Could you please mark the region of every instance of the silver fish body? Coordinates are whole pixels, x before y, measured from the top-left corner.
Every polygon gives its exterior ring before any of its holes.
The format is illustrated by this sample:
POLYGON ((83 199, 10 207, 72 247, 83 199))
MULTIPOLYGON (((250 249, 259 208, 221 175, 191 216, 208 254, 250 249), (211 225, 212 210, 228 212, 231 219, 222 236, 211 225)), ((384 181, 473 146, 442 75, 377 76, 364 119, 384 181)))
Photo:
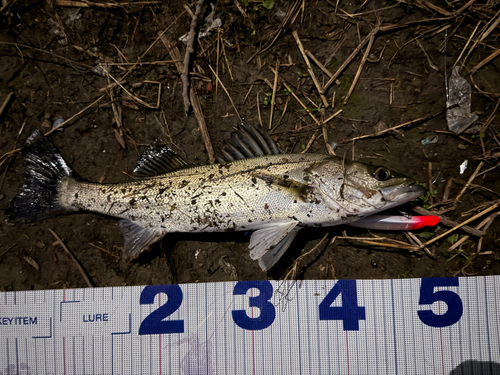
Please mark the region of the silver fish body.
MULTIPOLYGON (((350 222, 371 214, 399 205, 423 194, 423 188, 414 184, 414 180, 391 172, 384 168, 377 168, 366 164, 347 161, 334 156, 314 154, 288 154, 268 155, 218 164, 191 167, 181 160, 182 168, 136 181, 116 184, 101 184, 84 181, 76 177, 53 146, 49 153, 40 156, 40 148, 35 147, 25 155, 26 182, 24 189, 11 205, 11 219, 26 223, 30 217, 27 201, 33 201, 33 194, 37 189, 29 173, 41 165, 47 170, 55 166, 58 176, 46 176, 55 184, 52 201, 44 207, 52 206, 52 214, 83 210, 109 215, 120 219, 120 227, 124 235, 126 253, 133 258, 169 232, 207 232, 253 230, 249 245, 251 259, 258 259, 263 270, 272 267, 286 250, 301 227, 314 226, 330 226, 350 222), (50 159, 57 153, 57 164, 50 159)), ((39 134, 31 136, 30 145, 43 144, 45 150, 50 142, 39 134)), ((34 217, 34 220, 50 216, 49 212, 34 217)), ((168 162, 172 154, 159 156, 168 162)))
MULTIPOLYGON (((372 180, 368 187, 365 180, 358 177, 363 174, 365 165, 357 163, 344 163, 337 157, 312 154, 299 154, 266 156, 221 164, 208 165, 185 169, 145 180, 118 184, 102 184, 83 182, 68 178, 60 191, 60 200, 63 206, 96 212, 133 221, 144 227, 159 230, 164 234, 168 232, 205 232, 256 229, 269 222, 284 220, 295 220, 302 226, 329 226, 347 222, 390 207, 397 203, 384 200, 383 195, 377 188, 382 188, 386 185, 372 180)), ((412 181, 399 178, 397 184, 401 191, 408 189, 412 181)))

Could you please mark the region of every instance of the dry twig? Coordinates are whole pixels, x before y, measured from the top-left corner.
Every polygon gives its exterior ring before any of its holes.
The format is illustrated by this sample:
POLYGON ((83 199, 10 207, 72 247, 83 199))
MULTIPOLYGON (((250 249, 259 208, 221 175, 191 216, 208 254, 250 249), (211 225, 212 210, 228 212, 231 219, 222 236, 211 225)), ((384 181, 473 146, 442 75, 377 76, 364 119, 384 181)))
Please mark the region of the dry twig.
POLYGON ((274 114, 275 102, 277 86, 279 74, 278 75, 279 69, 279 59, 277 59, 276 62, 275 76, 274 81, 272 94, 271 103, 271 107, 269 123, 269 131, 272 127, 272 123, 274 114))
POLYGON ((93 2, 85 0, 54 0, 55 5, 65 7, 77 7, 81 8, 85 7, 108 8, 122 8, 136 5, 139 6, 158 4, 162 1, 149 1, 131 2, 125 3, 109 2, 103 3, 93 2))
POLYGON ((2 117, 3 113, 7 107, 11 99, 14 94, 14 92, 10 92, 5 99, 0 108, 0 118, 2 117))
POLYGON ((494 210, 500 206, 500 202, 497 202, 488 208, 479 213, 460 224, 436 237, 433 238, 428 241, 423 246, 427 246, 436 241, 442 238, 447 236, 452 233, 456 230, 471 222, 493 210, 494 210))
POLYGON ((239 113, 228 91, 225 86, 222 82, 219 77, 215 72, 211 66, 209 64, 209 67, 212 72, 223 89, 228 97, 240 121, 242 121, 242 118, 239 113))
POLYGON ((63 127, 77 118, 102 100, 105 96, 104 94, 97 99, 89 105, 80 111, 52 129, 44 134, 46 136, 50 135, 52 133, 58 129, 59 129, 63 127))
POLYGON ((208 130, 206 125, 205 118, 203 114, 201 105, 199 101, 198 96, 194 88, 190 90, 190 97, 193 108, 194 113, 198 121, 199 126, 202 137, 206 147, 209 160, 210 163, 215 163, 215 155, 208 130))
POLYGON ((285 86, 293 96, 299 103, 303 108, 311 117, 317 124, 321 126, 321 124, 319 120, 309 111, 307 107, 298 97, 289 85, 285 82, 282 83, 285 85, 285 86))
POLYGON ((372 134, 360 136, 349 139, 345 141, 347 143, 361 139, 379 136, 388 132, 398 129, 402 127, 415 125, 415 124, 423 122, 438 116, 439 115, 443 113, 443 111, 440 112, 435 114, 427 117, 424 117, 409 121, 399 125, 389 128, 380 131, 372 134))
MULTIPOLYGON (((496 212, 491 215, 485 219, 478 225, 477 225, 475 229, 479 230, 483 228, 485 232, 486 231, 491 223, 492 223, 494 219, 498 214, 497 212, 496 212)), ((471 237, 467 235, 461 238, 446 250, 450 253, 454 250, 461 245, 467 240, 471 237)), ((483 237, 479 238, 478 244, 482 243, 482 238, 483 237)), ((479 248, 478 251, 479 253, 479 248)))
POLYGON ((457 196, 454 201, 454 205, 458 204, 457 203, 466 191, 470 186, 472 182, 477 176, 480 171, 484 165, 486 163, 483 161, 482 160, 474 172, 471 176, 466 184, 462 189, 457 196))
MULTIPOLYGON (((456 227, 460 224, 456 222, 443 215, 438 215, 440 219, 439 225, 440 224, 446 227, 452 228, 456 227)), ((464 225, 460 228, 464 231, 472 235, 480 237, 485 235, 485 232, 466 225, 464 225)), ((424 215, 436 215, 436 213, 427 210, 419 206, 413 206, 413 210, 419 214, 424 215)))
MULTIPOLYGON (((105 97, 105 95, 102 95, 102 96, 88 106, 83 109, 76 114, 71 117, 52 129, 46 133, 45 134, 46 137, 56 130, 66 125, 81 115, 105 97)), ((0 157, 0 162, 4 160, 11 155, 21 151, 21 148, 18 148, 11 151, 7 152, 0 157)))
POLYGON ((371 32, 370 35, 369 39, 368 46, 364 54, 361 62, 355 76, 350 88, 344 100, 343 104, 346 105, 353 91, 360 76, 362 70, 369 54, 375 38, 375 35, 379 28, 375 28, 375 31, 371 32))
POLYGON ((77 259, 72 253, 66 246, 62 240, 53 230, 49 228, 48 230, 49 230, 56 239, 56 240, 70 257, 74 262, 79 270, 85 281, 90 288, 94 287, 94 286, 90 278, 85 270, 77 259))
POLYGON ((380 29, 376 26, 365 38, 344 62, 333 75, 327 83, 323 86, 323 90, 327 90, 330 85, 335 81, 342 72, 357 55, 361 50, 371 39, 380 29))
POLYGON ((324 107, 327 108, 328 106, 328 102, 325 96, 324 95, 324 90, 319 83, 313 70, 301 41, 300 40, 296 31, 293 31, 292 34, 295 39, 296 42, 302 55, 307 67, 308 72, 312 79, 316 87, 323 102, 324 107))
POLYGON ((191 107, 190 98, 189 87, 190 89, 189 72, 191 58, 194 52, 194 41, 197 34, 197 28, 201 20, 202 12, 203 10, 204 0, 198 0, 196 6, 196 10, 191 22, 190 29, 187 40, 186 51, 184 59, 183 69, 181 79, 183 83, 183 92, 182 94, 184 102, 184 109, 186 114, 188 114, 191 107))
MULTIPOLYGON (((301 260, 319 248, 323 243, 326 239, 329 234, 330 233, 326 233, 317 245, 315 245, 312 249, 305 253, 300 255, 294 262, 287 271, 285 275, 281 280, 283 281, 288 280, 294 280, 298 274, 299 272, 297 271, 301 260)), ((334 242, 335 238, 330 242, 330 244, 334 242)))
POLYGON ((496 50, 483 60, 471 69, 470 74, 471 75, 472 75, 478 71, 478 70, 491 61, 499 55, 500 55, 500 48, 499 48, 496 50))

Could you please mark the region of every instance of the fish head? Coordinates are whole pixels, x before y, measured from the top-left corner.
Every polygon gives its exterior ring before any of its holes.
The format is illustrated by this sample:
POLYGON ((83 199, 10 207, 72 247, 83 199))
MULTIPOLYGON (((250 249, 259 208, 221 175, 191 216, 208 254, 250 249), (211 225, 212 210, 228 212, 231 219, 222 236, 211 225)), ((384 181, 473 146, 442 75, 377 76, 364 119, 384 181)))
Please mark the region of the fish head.
POLYGON ((310 185, 318 191, 326 205, 338 212, 343 211, 347 222, 406 203, 424 194, 426 190, 422 186, 417 184, 414 179, 380 166, 373 166, 368 164, 345 160, 337 157, 329 157, 306 170, 310 185))

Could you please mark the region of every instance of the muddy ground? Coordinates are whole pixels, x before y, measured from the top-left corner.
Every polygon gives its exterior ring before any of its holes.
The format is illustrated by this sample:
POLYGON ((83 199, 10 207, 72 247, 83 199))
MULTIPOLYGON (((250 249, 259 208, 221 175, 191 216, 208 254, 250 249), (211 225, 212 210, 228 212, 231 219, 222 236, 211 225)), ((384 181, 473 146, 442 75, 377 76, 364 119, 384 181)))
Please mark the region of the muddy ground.
MULTIPOLYGON (((90 107, 49 137, 81 177, 96 182, 125 182, 141 153, 150 143, 166 143, 192 163, 205 164, 210 161, 195 114, 184 112, 178 50, 182 60, 186 47, 178 38, 189 31, 195 5, 182 0, 114 6, 116 2, 87 7, 71 7, 63 1, 18 1, 0 10, 0 104, 13 93, 0 118, 0 223, 0 290, 16 290, 86 287, 85 279, 49 230, 60 236, 96 286, 108 286, 282 278, 300 255, 314 250, 297 262, 293 276, 306 279, 343 278, 386 278, 500 274, 498 258, 500 220, 493 221, 479 245, 474 235, 449 254, 451 244, 468 233, 460 229, 429 246, 429 253, 394 247, 376 247, 345 239, 332 240, 337 236, 370 237, 368 230, 344 227, 301 231, 291 249, 271 271, 265 274, 248 255, 249 233, 170 234, 137 261, 122 260, 123 239, 115 219, 90 213, 69 214, 26 225, 6 225, 5 210, 24 182, 21 154, 14 152, 36 128, 48 133, 55 121, 66 120, 90 107)), ((462 10, 465 1, 408 2, 388 1, 282 1, 250 2, 247 6, 238 0, 213 3, 222 25, 197 43, 192 66, 194 86, 214 150, 220 149, 239 120, 236 111, 252 125, 262 124, 286 152, 328 153, 325 141, 337 143, 336 154, 403 172, 428 185, 431 179, 433 193, 414 203, 437 211, 450 209, 450 205, 431 206, 442 201, 447 180, 453 179, 449 198, 454 199, 482 161, 481 173, 446 216, 460 223, 492 205, 500 193, 500 175, 497 168, 499 119, 494 117, 500 91, 499 58, 476 67, 499 48, 499 28, 495 27, 485 36, 499 7, 490 1, 477 1, 462 10), (447 133, 445 82, 459 56, 460 74, 472 83, 472 110, 478 114, 479 133, 458 135, 447 133), (324 72, 309 58, 319 86, 323 86, 378 24, 381 29, 376 33, 353 92, 346 98, 370 42, 366 44, 325 91, 326 106, 319 94, 292 32, 296 31, 303 45, 330 73, 324 72), (350 142, 354 138, 406 123, 400 129, 350 142), (276 66, 280 73, 276 83, 274 117, 269 129, 276 66), (436 136, 438 142, 425 145, 420 141, 436 136), (469 165, 462 175, 459 166, 467 159, 469 165), (304 110, 291 91, 305 104, 304 110), (324 124, 326 118, 343 111, 324 124), (225 89, 216 80, 217 73, 225 89)), ((422 242, 451 228, 441 225, 415 233, 422 242)), ((371 235, 384 236, 411 243, 404 233, 371 231, 371 235)), ((412 203, 400 209, 412 214, 412 203)), ((477 225, 493 211, 470 223, 477 225)))

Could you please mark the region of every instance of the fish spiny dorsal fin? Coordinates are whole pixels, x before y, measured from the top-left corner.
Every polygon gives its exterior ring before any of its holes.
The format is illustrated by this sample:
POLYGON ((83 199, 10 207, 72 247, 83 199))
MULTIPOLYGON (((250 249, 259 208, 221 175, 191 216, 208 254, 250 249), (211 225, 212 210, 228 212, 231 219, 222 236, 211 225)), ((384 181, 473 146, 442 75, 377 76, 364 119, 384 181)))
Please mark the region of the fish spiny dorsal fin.
POLYGON ((252 126, 243 119, 243 123, 237 126, 237 131, 233 133, 230 140, 216 156, 218 162, 221 163, 266 155, 273 155, 283 153, 267 133, 261 129, 252 126))
POLYGON ((154 148, 150 147, 142 154, 137 163, 137 164, 132 173, 134 177, 141 178, 148 178, 153 177, 178 170, 193 167, 196 165, 186 161, 168 147, 164 145, 160 145, 154 148))

